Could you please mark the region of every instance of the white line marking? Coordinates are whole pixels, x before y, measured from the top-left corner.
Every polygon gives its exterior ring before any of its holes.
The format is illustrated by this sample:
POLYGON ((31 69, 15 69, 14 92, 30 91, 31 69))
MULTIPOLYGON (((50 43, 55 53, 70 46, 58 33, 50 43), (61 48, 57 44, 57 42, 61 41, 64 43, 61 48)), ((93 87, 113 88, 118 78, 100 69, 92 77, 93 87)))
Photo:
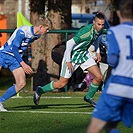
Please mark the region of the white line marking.
MULTIPOLYGON (((40 98, 48 98, 59 99, 63 98, 61 99, 65 99, 78 98, 82 98, 83 100, 83 97, 67 97, 63 96, 59 97, 51 96, 45 96, 40 98)), ((14 96, 11 98, 34 98, 31 96, 14 96)))
POLYGON ((8 114, 8 112, 15 113, 38 113, 51 114, 87 114, 91 115, 93 113, 91 112, 60 112, 46 111, 7 111, 8 114))

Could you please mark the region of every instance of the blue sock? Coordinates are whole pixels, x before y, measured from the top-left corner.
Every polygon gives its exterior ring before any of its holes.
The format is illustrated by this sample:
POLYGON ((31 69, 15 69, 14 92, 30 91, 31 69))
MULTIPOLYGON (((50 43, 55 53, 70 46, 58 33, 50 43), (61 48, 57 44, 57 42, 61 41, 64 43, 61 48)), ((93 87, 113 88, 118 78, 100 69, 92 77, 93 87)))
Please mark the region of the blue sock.
POLYGON ((9 88, 7 90, 0 98, 0 102, 4 102, 6 100, 10 98, 16 94, 15 86, 14 85, 9 88))
POLYGON ((108 132, 110 133, 120 133, 120 131, 116 129, 113 129, 108 132))

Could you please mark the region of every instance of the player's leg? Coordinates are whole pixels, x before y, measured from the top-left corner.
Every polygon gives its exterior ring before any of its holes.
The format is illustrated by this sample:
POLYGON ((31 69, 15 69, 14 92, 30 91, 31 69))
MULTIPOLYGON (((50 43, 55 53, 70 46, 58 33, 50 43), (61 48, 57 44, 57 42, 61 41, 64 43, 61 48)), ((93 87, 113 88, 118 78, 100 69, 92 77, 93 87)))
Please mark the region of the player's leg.
POLYGON ((91 67, 87 69, 93 76, 94 77, 91 83, 90 88, 86 96, 86 98, 91 99, 89 98, 93 98, 94 95, 98 89, 99 86, 102 81, 102 77, 103 77, 100 71, 100 70, 97 65, 93 65, 95 66, 91 66, 91 67))
MULTIPOLYGON (((0 72, 2 68, 3 67, 7 67, 5 64, 5 59, 2 58, 6 56, 3 56, 1 52, 0 53, 0 72)), ((0 98, 0 111, 7 111, 4 107, 4 103, 5 99, 4 101, 3 94, 0 98)))
POLYGON ((20 67, 18 68, 14 70, 13 70, 12 74, 13 73, 15 80, 15 87, 16 93, 17 93, 23 89, 25 87, 26 83, 26 78, 25 73, 22 67, 20 67))
POLYGON ((121 120, 124 125, 129 128, 131 128, 133 124, 133 99, 124 99, 123 106, 121 108, 121 120))
POLYGON ((104 127, 106 124, 106 122, 102 120, 98 119, 94 117, 93 118, 92 116, 91 121, 87 129, 87 133, 100 133, 100 132, 104 127))
POLYGON ((6 92, 0 97, 0 103, 3 103, 7 100, 13 96, 17 94, 17 92, 19 92, 25 85, 25 74, 21 66, 20 68, 18 68, 14 70, 13 70, 12 74, 13 73, 16 83, 16 84, 8 88, 6 92))
POLYGON ((0 53, 1 54, 0 63, 0 67, 1 65, 0 70, 2 67, 5 68, 9 67, 10 71, 13 73, 16 83, 16 85, 14 85, 8 88, 6 92, 0 97, 0 103, 3 103, 10 98, 15 95, 16 95, 16 93, 22 89, 25 85, 25 74, 22 68, 16 59, 16 58, 10 55, 4 53, 0 53))
POLYGON ((105 126, 106 133, 120 133, 119 130, 116 129, 117 126, 119 122, 117 121, 118 122, 114 122, 108 123, 102 120, 98 119, 94 117, 92 117, 91 121, 87 129, 87 133, 100 133, 100 132, 105 126))
POLYGON ((60 77, 59 80, 55 81, 53 81, 42 87, 38 87, 39 89, 39 93, 42 94, 46 92, 53 91, 51 90, 63 88, 68 82, 69 78, 66 78, 60 77))
MULTIPOLYGON (((93 117, 92 116, 91 121, 87 129, 87 133, 101 133, 99 132, 103 129, 105 129, 106 133, 120 133, 119 130, 116 129, 117 125, 118 125, 119 121, 113 122, 107 122, 95 117, 93 117)), ((100 111, 102 111, 101 109, 100 111)))
POLYGON ((40 87, 42 86, 38 86, 36 89, 36 92, 34 93, 33 100, 36 105, 40 104, 39 103, 40 98, 42 94, 53 90, 56 89, 60 89, 64 87, 68 82, 69 78, 72 76, 72 72, 69 72, 69 70, 67 66, 64 57, 62 61, 62 66, 60 75, 61 75, 59 79, 60 80, 54 81, 53 81, 49 83, 44 86, 40 87))
POLYGON ((105 127, 105 131, 108 133, 120 133, 118 129, 117 131, 117 126, 119 122, 120 121, 117 121, 113 122, 107 122, 107 123, 105 127))
POLYGON ((4 102, 13 96, 17 94, 17 92, 19 92, 25 85, 25 74, 22 68, 22 67, 15 69, 13 72, 14 77, 16 82, 16 84, 8 88, 6 92, 0 97, 0 102, 4 102))
POLYGON ((114 97, 112 100, 111 97, 108 97, 109 100, 107 102, 109 101, 110 102, 109 106, 108 106, 108 104, 107 103, 108 108, 110 105, 111 106, 110 109, 112 109, 113 107, 114 113, 112 112, 109 113, 112 114, 112 119, 113 117, 116 121, 117 117, 118 119, 117 121, 107 122, 106 126, 105 127, 106 132, 109 133, 120 133, 120 132, 117 128, 117 126, 120 121, 121 120, 126 127, 130 128, 132 127, 133 119, 133 112, 132 108, 133 106, 132 106, 133 104, 131 99, 125 99, 127 98, 119 99, 118 101, 118 99, 114 101, 114 97), (115 106, 112 106, 113 105, 115 106))
POLYGON ((60 77, 60 79, 56 81, 53 81, 46 85, 42 87, 40 86, 38 86, 35 93, 34 94, 33 100, 36 105, 38 105, 40 100, 41 95, 44 93, 51 91, 55 89, 59 89, 64 87, 68 82, 69 79, 67 78, 60 77))
POLYGON ((83 70, 87 65, 87 69, 92 75, 94 77, 90 85, 89 91, 88 92, 84 98, 85 101, 88 102, 93 106, 97 105, 96 104, 94 100, 92 99, 94 95, 97 91, 101 82, 102 82, 102 78, 103 78, 102 74, 99 68, 94 60, 95 59, 90 58, 89 60, 88 58, 88 62, 87 60, 83 65, 83 70))
POLYGON ((64 87, 68 82, 69 78, 72 76, 72 72, 69 72, 68 67, 67 67, 65 59, 63 59, 62 64, 60 75, 60 76, 59 80, 50 82, 51 83, 44 85, 46 86, 39 87, 38 93, 39 92, 40 94, 44 94, 43 93, 51 91, 55 89, 59 89, 64 87))

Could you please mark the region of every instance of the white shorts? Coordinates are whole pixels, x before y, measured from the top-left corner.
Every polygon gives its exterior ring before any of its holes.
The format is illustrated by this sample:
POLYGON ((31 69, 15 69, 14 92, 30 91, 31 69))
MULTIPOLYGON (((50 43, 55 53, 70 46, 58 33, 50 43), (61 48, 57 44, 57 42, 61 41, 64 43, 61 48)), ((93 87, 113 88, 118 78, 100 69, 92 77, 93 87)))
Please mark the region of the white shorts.
POLYGON ((61 69, 60 76, 64 78, 70 78, 75 70, 80 66, 83 71, 88 68, 92 66, 97 65, 97 63, 95 61, 91 56, 87 61, 81 64, 78 64, 72 63, 74 70, 73 72, 70 72, 66 64, 66 62, 65 58, 63 58, 62 63, 61 69))

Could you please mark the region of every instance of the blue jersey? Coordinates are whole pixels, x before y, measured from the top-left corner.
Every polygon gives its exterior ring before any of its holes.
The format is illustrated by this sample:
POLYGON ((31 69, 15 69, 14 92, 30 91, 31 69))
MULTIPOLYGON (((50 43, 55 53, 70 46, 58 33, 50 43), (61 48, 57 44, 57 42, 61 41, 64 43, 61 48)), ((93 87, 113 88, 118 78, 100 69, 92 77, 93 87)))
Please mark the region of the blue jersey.
MULTIPOLYGON (((18 51, 17 51, 19 54, 21 56, 16 58, 21 58, 24 52, 25 48, 26 50, 27 48, 32 42, 40 37, 40 35, 35 35, 33 30, 33 26, 23 26, 21 27, 16 29, 13 33, 9 39, 5 44, 5 45, 0 48, 1 52, 3 52, 10 55, 14 56, 14 54, 13 47, 17 47, 18 51)), ((23 59, 19 59, 21 60, 23 59)))
POLYGON ((109 57, 111 57, 113 55, 118 58, 118 59, 117 63, 115 67, 112 71, 111 76, 105 88, 107 94, 109 94, 122 97, 133 99, 133 22, 129 22, 127 23, 123 23, 117 26, 113 27, 109 29, 107 37, 109 45, 108 56, 109 57))

